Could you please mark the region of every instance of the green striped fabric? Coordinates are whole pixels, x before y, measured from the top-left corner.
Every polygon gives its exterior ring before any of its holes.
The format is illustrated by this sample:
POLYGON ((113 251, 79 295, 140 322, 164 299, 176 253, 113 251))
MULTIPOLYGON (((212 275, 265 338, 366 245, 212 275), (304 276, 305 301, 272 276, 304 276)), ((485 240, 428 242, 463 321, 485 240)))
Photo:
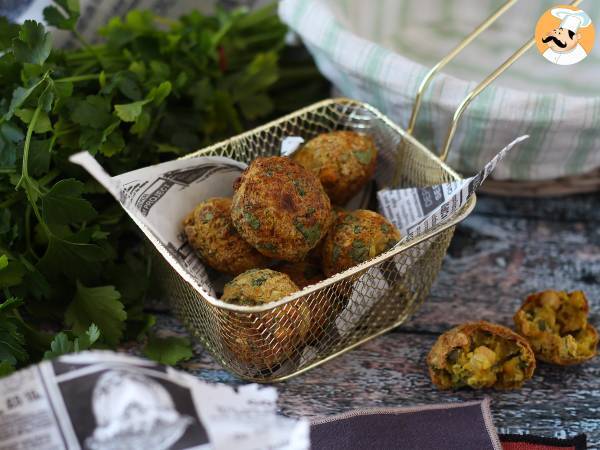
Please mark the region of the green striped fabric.
MULTIPOLYGON (((370 2, 362 0, 281 0, 279 8, 281 19, 300 35, 313 55, 320 69, 343 95, 370 103, 406 128, 419 83, 430 68, 445 55, 482 21, 503 4, 505 0, 377 0, 370 2)), ((498 179, 538 180, 585 173, 600 167, 600 28, 596 37, 596 49, 582 62, 572 66, 556 66, 548 62, 533 48, 470 105, 461 122, 450 152, 449 163, 464 175, 474 173, 515 137, 528 133, 531 137, 501 163, 493 174, 498 179)), ((440 148, 444 142, 450 120, 459 103, 472 88, 532 36, 537 20, 543 12, 558 3, 551 0, 522 0, 466 49, 431 85, 425 96, 415 134, 426 146, 434 150, 440 148)), ((585 0, 579 5, 600 25, 600 1, 585 0)))

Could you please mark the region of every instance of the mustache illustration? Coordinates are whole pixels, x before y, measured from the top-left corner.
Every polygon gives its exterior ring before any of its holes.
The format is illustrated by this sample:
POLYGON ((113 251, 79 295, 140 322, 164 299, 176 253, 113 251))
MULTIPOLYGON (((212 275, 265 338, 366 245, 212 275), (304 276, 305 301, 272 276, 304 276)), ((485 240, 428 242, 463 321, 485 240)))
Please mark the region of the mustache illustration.
POLYGON ((551 41, 553 41, 557 46, 561 48, 565 48, 567 45, 566 43, 562 42, 557 38, 554 36, 549 36, 547 37, 542 39, 543 44, 544 43, 547 43, 551 41))

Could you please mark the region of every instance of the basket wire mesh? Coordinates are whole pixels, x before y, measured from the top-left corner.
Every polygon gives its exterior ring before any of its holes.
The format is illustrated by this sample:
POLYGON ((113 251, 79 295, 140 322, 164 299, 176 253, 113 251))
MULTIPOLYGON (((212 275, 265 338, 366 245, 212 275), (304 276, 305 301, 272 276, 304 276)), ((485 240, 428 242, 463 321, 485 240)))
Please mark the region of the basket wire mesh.
MULTIPOLYGON (((176 313, 188 329, 222 365, 242 378, 259 382, 277 381, 296 375, 399 325, 410 316, 426 297, 438 271, 453 233, 454 225, 468 215, 474 205, 473 199, 456 217, 423 235, 402 243, 373 259, 304 289, 277 302, 259 306, 229 305, 207 296, 192 286, 163 257, 160 251, 155 252, 155 277, 165 297, 169 298, 176 313)), ((398 187, 427 186, 457 179, 458 175, 415 140, 373 108, 360 102, 344 99, 335 99, 321 102, 266 125, 187 156, 225 156, 247 163, 260 156, 278 155, 282 138, 289 136, 300 136, 309 139, 321 133, 342 129, 366 132, 373 136, 379 149, 378 164, 375 180, 377 186, 390 186, 398 173, 398 187)))

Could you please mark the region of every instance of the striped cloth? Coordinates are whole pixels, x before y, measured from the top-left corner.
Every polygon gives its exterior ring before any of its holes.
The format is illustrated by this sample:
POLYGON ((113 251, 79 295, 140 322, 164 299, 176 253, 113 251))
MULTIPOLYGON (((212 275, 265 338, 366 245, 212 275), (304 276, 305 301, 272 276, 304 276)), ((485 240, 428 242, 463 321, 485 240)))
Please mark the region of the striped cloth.
MULTIPOLYGON (((370 103, 406 128, 417 87, 429 69, 481 22, 502 4, 505 0, 378 0, 371 2, 360 0, 282 0, 279 9, 281 19, 300 35, 315 58, 320 69, 343 95, 370 103)), ((462 119, 449 156, 450 166, 466 175, 476 172, 502 148, 517 136, 528 134, 532 137, 500 164, 493 175, 496 179, 541 180, 589 172, 600 167, 600 27, 595 50, 582 62, 573 66, 556 66, 548 62, 533 48, 472 103, 462 119)), ((532 36, 538 17, 557 2, 550 0, 518 2, 510 11, 466 49, 446 71, 435 79, 425 97, 415 134, 428 148, 439 149, 444 142, 450 120, 458 104, 475 85, 532 36)), ((586 0, 580 6, 600 25, 600 1, 586 0)))

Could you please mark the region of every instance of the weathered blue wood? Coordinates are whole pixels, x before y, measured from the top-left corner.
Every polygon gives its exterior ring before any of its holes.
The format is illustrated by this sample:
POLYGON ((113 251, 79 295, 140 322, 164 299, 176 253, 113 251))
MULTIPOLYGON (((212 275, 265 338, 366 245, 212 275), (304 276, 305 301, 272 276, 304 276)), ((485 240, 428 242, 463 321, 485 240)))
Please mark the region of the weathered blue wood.
MULTIPOLYGON (((600 448, 600 358, 578 367, 564 368, 540 365, 532 380, 518 391, 476 391, 442 392, 433 387, 427 375, 425 357, 438 334, 452 326, 468 320, 484 319, 512 326, 512 316, 525 295, 533 291, 551 288, 571 290, 583 288, 591 302, 591 321, 600 327, 600 195, 586 195, 559 199, 506 199, 495 197, 481 197, 473 215, 459 226, 442 270, 429 298, 414 317, 398 329, 303 375, 278 385, 282 413, 292 416, 316 417, 359 408, 378 406, 400 406, 469 400, 490 395, 496 424, 501 432, 562 436, 584 432, 588 434, 590 448, 600 448)), ((235 385, 242 382, 221 368, 198 344, 196 357, 179 367, 205 380, 235 385)), ((177 321, 166 314, 160 314, 159 327, 168 332, 185 333, 177 321)))

